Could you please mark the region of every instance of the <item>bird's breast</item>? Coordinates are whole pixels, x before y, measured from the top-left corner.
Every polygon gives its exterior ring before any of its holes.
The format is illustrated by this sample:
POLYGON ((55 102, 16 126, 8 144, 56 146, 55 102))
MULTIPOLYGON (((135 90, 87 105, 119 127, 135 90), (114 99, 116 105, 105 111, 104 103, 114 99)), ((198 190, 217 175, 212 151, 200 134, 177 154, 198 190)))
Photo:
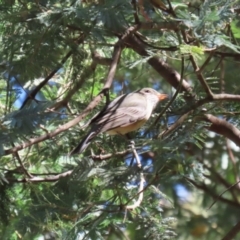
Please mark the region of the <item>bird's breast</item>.
POLYGON ((140 120, 136 122, 135 122, 123 127, 119 127, 112 129, 106 132, 110 135, 115 135, 117 134, 124 135, 130 132, 138 130, 147 120, 148 119, 142 119, 144 120, 140 120))

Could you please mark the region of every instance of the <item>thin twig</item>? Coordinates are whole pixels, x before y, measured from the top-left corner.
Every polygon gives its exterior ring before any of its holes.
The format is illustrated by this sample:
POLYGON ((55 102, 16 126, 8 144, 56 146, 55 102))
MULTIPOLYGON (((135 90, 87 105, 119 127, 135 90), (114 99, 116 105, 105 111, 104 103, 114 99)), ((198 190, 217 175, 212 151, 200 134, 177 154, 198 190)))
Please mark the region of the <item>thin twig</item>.
POLYGON ((238 233, 240 232, 240 221, 238 222, 237 223, 221 240, 233 240, 234 238, 237 234, 238 233))
POLYGON ((140 21, 138 15, 137 5, 137 1, 136 0, 132 0, 131 3, 133 6, 134 11, 134 15, 135 23, 138 24, 139 24, 140 21))
POLYGON ((218 198, 218 200, 227 204, 235 207, 238 208, 240 207, 240 203, 228 199, 218 195, 204 184, 205 183, 201 183, 201 184, 196 182, 192 179, 185 176, 183 176, 183 177, 197 188, 202 190, 207 193, 214 198, 218 198))
POLYGON ((240 183, 240 179, 239 181, 233 184, 222 192, 213 202, 209 207, 208 210, 210 210, 215 203, 221 198, 221 196, 232 188, 236 186, 240 183))
POLYGON ((133 152, 132 151, 128 149, 126 150, 114 153, 110 153, 102 155, 103 154, 97 155, 95 155, 92 151, 91 158, 94 160, 104 160, 109 159, 116 156, 126 156, 124 155, 131 153, 129 152, 133 152))
POLYGON ((145 180, 142 170, 141 171, 142 165, 140 159, 135 148, 135 144, 134 141, 131 141, 131 145, 132 151, 135 157, 137 164, 137 165, 140 170, 140 181, 138 191, 138 199, 134 204, 125 206, 126 209, 132 210, 140 206, 143 199, 143 191, 145 180))
MULTIPOLYGON (((234 155, 233 154, 232 150, 230 146, 230 140, 226 138, 226 146, 229 157, 232 163, 233 169, 234 174, 237 182, 240 182, 239 173, 238 172, 238 168, 236 164, 236 160, 234 155)), ((238 185, 238 189, 240 189, 240 183, 238 185)))
POLYGON ((220 71, 221 69, 220 74, 219 82, 220 88, 220 93, 224 93, 225 91, 225 83, 224 78, 225 74, 225 70, 224 65, 225 67, 225 62, 223 61, 224 59, 225 58, 221 57, 220 62, 220 71))
MULTIPOLYGON (((194 69, 201 84, 203 88, 207 94, 208 96, 212 97, 213 95, 213 94, 210 88, 204 78, 201 71, 201 70, 203 70, 198 67, 196 62, 194 58, 192 57, 194 56, 190 56, 190 60, 192 63, 194 69)), ((207 58, 206 62, 210 60, 211 54, 208 59, 207 58)), ((202 68, 204 65, 203 63, 203 65, 202 68)))
POLYGON ((147 22, 150 22, 151 20, 147 14, 144 9, 144 5, 143 0, 139 0, 138 3, 141 15, 142 15, 147 22))
POLYGON ((176 91, 174 95, 167 105, 166 105, 160 113, 158 117, 155 120, 153 125, 155 125, 159 120, 165 112, 171 105, 175 100, 176 99, 179 92, 181 91, 183 79, 185 78, 183 78, 184 72, 184 57, 182 57, 181 72, 181 80, 180 78, 179 86, 178 86, 176 91))
POLYGON ((55 182, 59 180, 61 178, 68 176, 72 174, 73 170, 70 170, 56 175, 48 176, 45 177, 33 176, 29 178, 17 179, 6 179, 10 182, 22 183, 29 182, 33 182, 31 183, 38 182, 55 182))
MULTIPOLYGON (((200 161, 206 169, 208 169, 211 174, 210 175, 204 174, 202 175, 205 177, 209 179, 214 182, 216 179, 216 181, 218 184, 222 184, 225 188, 229 188, 231 185, 221 174, 216 171, 215 167, 211 166, 213 167, 206 166, 208 165, 206 164, 202 161, 200 161)), ((229 189, 231 194, 234 201, 238 202, 238 198, 233 188, 232 188, 230 189, 229 189)))
POLYGON ((142 166, 141 163, 140 159, 135 148, 135 143, 132 139, 131 144, 131 148, 137 163, 138 168, 141 169, 142 166))
POLYGON ((199 69, 199 72, 202 73, 202 71, 203 71, 206 66, 207 68, 207 66, 212 58, 214 54, 215 49, 211 50, 211 51, 207 59, 206 60, 199 69))
POLYGON ((190 110, 189 112, 188 112, 183 115, 173 124, 165 130, 158 135, 158 138, 163 138, 170 134, 172 132, 184 122, 187 118, 191 112, 190 110))
POLYGON ((32 178, 32 176, 27 170, 22 162, 20 157, 18 153, 19 152, 15 152, 13 155, 15 156, 18 162, 21 167, 21 169, 28 178, 32 178))

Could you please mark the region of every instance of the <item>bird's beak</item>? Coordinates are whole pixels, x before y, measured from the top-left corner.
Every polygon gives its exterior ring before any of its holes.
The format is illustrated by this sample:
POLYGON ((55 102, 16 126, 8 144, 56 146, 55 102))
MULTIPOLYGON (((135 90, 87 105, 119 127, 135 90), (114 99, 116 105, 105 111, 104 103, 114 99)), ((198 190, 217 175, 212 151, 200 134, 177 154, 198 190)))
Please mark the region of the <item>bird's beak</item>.
POLYGON ((159 100, 163 100, 169 97, 168 96, 167 94, 160 94, 158 95, 159 99, 159 100))

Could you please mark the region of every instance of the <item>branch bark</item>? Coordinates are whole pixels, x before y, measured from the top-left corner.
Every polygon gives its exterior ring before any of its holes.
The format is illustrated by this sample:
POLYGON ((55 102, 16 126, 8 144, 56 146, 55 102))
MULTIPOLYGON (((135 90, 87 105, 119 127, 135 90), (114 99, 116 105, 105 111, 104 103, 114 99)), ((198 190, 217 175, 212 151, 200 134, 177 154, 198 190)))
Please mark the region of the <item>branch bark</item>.
POLYGON ((132 151, 137 163, 137 165, 140 171, 140 179, 138 191, 138 198, 136 202, 131 205, 126 205, 125 208, 129 210, 132 210, 140 206, 142 202, 143 198, 143 192, 145 180, 144 175, 141 168, 142 168, 142 165, 139 157, 137 152, 135 148, 135 144, 134 141, 131 141, 131 145, 132 151))
MULTIPOLYGON (((178 87, 181 80, 181 75, 174 69, 165 62, 163 61, 158 57, 154 56, 149 59, 148 62, 157 72, 175 88, 177 88, 178 87)), ((132 49, 140 55, 145 57, 149 57, 150 56, 146 50, 146 45, 135 36, 131 36, 125 41, 126 45, 132 49)), ((184 91, 190 93, 192 92, 192 88, 187 81, 183 79, 182 84, 182 91, 184 91)))
POLYGON ((203 120, 204 120, 211 123, 210 127, 208 127, 208 130, 212 131, 218 134, 222 135, 231 140, 238 146, 240 147, 240 130, 230 123, 223 119, 220 119, 210 114, 206 114, 203 116, 203 120))
POLYGON ((214 94, 213 96, 213 100, 216 101, 223 101, 221 100, 230 101, 240 101, 240 95, 229 94, 225 93, 222 93, 218 94, 214 94))
POLYGON ((240 231, 240 220, 226 235, 221 239, 224 240, 230 240, 234 239, 234 238, 240 231))
MULTIPOLYGON (((190 61, 191 61, 196 74, 203 88, 208 96, 211 97, 213 96, 213 94, 209 86, 203 76, 202 73, 203 68, 200 69, 197 64, 194 58, 192 57, 194 56, 190 56, 190 61)), ((210 60, 211 54, 210 56, 205 62, 211 61, 210 60)))
POLYGON ((40 182, 55 182, 59 180, 61 178, 68 176, 72 174, 73 170, 71 170, 58 174, 50 176, 42 177, 36 176, 28 177, 21 179, 6 179, 10 182, 25 183, 29 182, 33 183, 40 182))

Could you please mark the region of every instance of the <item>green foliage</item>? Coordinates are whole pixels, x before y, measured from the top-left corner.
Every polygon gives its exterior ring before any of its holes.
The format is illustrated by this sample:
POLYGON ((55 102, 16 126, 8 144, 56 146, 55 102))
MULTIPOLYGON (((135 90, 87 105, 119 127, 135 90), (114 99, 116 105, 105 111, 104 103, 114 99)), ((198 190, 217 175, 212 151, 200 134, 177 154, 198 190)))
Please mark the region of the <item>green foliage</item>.
POLYGON ((196 59, 201 59, 201 55, 203 55, 204 54, 203 49, 199 47, 186 45, 182 45, 181 47, 180 45, 180 50, 181 54, 190 54, 196 59))

